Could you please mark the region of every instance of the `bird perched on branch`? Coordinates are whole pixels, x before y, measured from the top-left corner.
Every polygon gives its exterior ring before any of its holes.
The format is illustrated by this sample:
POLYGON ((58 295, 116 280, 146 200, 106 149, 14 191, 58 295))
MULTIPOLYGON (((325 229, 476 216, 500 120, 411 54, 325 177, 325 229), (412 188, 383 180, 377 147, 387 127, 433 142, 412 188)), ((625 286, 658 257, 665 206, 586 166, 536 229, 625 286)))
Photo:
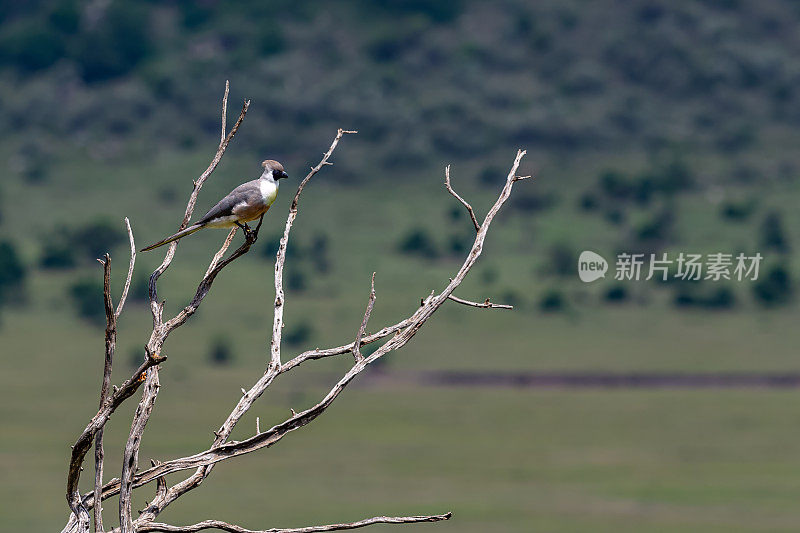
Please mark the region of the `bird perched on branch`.
POLYGON ((258 179, 247 182, 237 187, 215 205, 200 220, 184 229, 154 244, 142 249, 142 252, 154 249, 206 228, 229 228, 235 225, 248 232, 247 222, 262 218, 276 199, 278 191, 278 181, 288 177, 282 165, 274 160, 266 160, 261 163, 264 171, 258 179))

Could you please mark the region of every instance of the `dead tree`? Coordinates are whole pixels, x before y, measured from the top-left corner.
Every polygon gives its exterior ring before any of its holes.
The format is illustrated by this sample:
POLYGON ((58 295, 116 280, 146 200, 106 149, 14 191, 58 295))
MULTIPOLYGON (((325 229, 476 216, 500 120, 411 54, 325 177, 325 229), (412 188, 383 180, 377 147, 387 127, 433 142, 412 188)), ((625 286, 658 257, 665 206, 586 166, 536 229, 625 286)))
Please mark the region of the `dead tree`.
MULTIPOLYGON (((226 419, 214 433, 214 440, 208 448, 193 455, 152 463, 149 468, 139 469, 139 450, 142 437, 159 393, 159 368, 167 359, 163 349, 168 336, 190 318, 202 303, 218 274, 235 260, 248 252, 258 237, 258 228, 245 232, 243 244, 223 260, 239 228, 232 229, 211 261, 190 302, 172 318, 164 319, 164 301, 159 301, 157 287, 159 278, 171 264, 179 242, 171 242, 162 262, 149 277, 149 303, 153 321, 152 334, 144 347, 144 361, 122 385, 111 387, 112 363, 116 340, 116 322, 122 311, 131 281, 136 255, 133 233, 127 218, 126 223, 131 249, 131 258, 122 296, 115 310, 110 290, 111 260, 108 254, 102 259, 104 278, 104 297, 107 322, 105 333, 105 360, 100 397, 100 407, 73 445, 68 469, 66 494, 70 515, 62 533, 89 532, 92 521, 96 532, 103 532, 101 501, 118 494, 120 527, 109 531, 123 533, 154 531, 183 533, 214 529, 237 533, 259 533, 239 526, 210 519, 183 527, 155 522, 160 513, 184 494, 198 487, 219 462, 274 445, 289 433, 310 423, 326 410, 352 380, 376 360, 406 345, 440 307, 449 301, 479 308, 511 309, 508 305, 494 304, 488 299, 478 302, 457 297, 453 294, 480 256, 487 233, 494 218, 510 195, 514 184, 529 176, 517 176, 517 170, 525 151, 518 151, 499 195, 482 222, 478 220, 471 205, 454 191, 450 182, 449 167, 445 169, 445 187, 467 210, 475 230, 474 242, 461 267, 440 291, 434 291, 422 299, 418 310, 402 320, 368 335, 369 320, 376 298, 374 272, 362 322, 354 331, 353 341, 333 348, 309 350, 285 361, 281 357, 281 339, 285 301, 283 286, 284 263, 291 229, 297 215, 301 194, 310 181, 324 166, 331 165, 330 158, 342 137, 357 132, 339 129, 328 150, 301 182, 291 204, 275 262, 275 293, 272 337, 265 371, 249 390, 242 389, 242 395, 226 419), (348 354, 353 357, 353 365, 318 403, 263 431, 257 426, 255 434, 242 441, 228 440, 235 426, 276 378, 308 361, 348 354), (132 421, 125 449, 120 477, 104 481, 103 430, 113 412, 126 400, 132 397, 141 387, 143 391, 132 421), (93 490, 80 494, 79 481, 85 458, 93 443, 95 448, 95 481, 93 490), (131 492, 154 483, 154 497, 134 519, 131 492), (187 477, 171 486, 167 484, 165 475, 192 470, 187 477), (361 350, 363 345, 384 341, 378 349, 366 357, 361 350)), ((250 103, 246 101, 234 126, 226 135, 227 82, 223 99, 220 143, 210 165, 195 182, 179 229, 187 227, 203 184, 213 172, 245 117, 250 103)), ((267 529, 272 533, 297 533, 342 530, 383 523, 410 523, 442 521, 451 518, 450 512, 437 515, 420 516, 374 517, 354 522, 289 529, 267 529)))

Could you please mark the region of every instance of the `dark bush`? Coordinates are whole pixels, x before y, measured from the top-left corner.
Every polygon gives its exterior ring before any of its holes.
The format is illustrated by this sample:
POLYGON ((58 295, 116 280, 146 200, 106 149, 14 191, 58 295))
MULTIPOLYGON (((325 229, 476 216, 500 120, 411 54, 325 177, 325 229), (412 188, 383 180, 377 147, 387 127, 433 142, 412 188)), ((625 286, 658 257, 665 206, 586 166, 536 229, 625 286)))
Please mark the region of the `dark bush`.
POLYGON ((492 302, 495 303, 510 305, 519 311, 519 309, 523 303, 523 299, 520 295, 520 293, 512 289, 508 289, 499 294, 497 299, 492 298, 492 302))
POLYGON ((461 206, 453 205, 447 211, 447 218, 451 221, 457 221, 461 219, 465 214, 465 210, 461 206))
POLYGON ((84 80, 88 82, 98 82, 124 75, 130 72, 152 53, 153 49, 150 33, 149 10, 146 6, 131 2, 111 2, 99 22, 89 31, 81 33, 75 58, 78 63, 84 80))
POLYGON ((409 16, 417 16, 421 15, 436 23, 444 23, 452 20, 460 13, 463 8, 463 0, 385 0, 381 2, 373 4, 379 6, 389 15, 393 17, 406 15, 409 16))
POLYGON ((580 197, 578 201, 578 205, 580 209, 587 212, 596 210, 599 205, 599 201, 595 193, 591 192, 584 192, 580 197))
POLYGON ((555 197, 551 194, 546 194, 531 192, 515 195, 513 196, 509 207, 514 210, 530 213, 545 211, 551 208, 555 205, 555 197))
POLYGON ((313 329, 310 323, 306 322, 302 322, 286 331, 283 335, 283 340, 290 346, 298 346, 308 342, 311 338, 313 333, 313 329))
POLYGON ((635 237, 640 244, 645 244, 655 249, 671 239, 674 225, 674 215, 672 209, 666 208, 657 213, 644 221, 635 228, 635 237))
POLYGON ((478 174, 478 182, 482 185, 489 187, 498 187, 502 186, 506 179, 508 171, 496 166, 487 166, 478 174))
POLYGON ((9 241, 2 241, 0 244, 0 304, 6 301, 12 294, 20 292, 26 275, 26 269, 13 243, 9 241))
POLYGON ((93 260, 102 256, 106 253, 111 251, 114 247, 126 240, 125 233, 115 225, 106 219, 98 219, 80 227, 76 228, 70 232, 70 240, 73 247, 81 251, 86 259, 93 260))
POLYGON ((231 363, 233 359, 233 356, 230 339, 223 336, 218 336, 211 343, 209 354, 209 359, 212 364, 217 365, 226 365, 231 363))
POLYGON ((315 269, 318 273, 323 274, 329 272, 331 263, 329 253, 329 239, 326 233, 317 233, 313 238, 310 246, 308 252, 315 269))
POLYGON ((694 185, 694 178, 690 168, 683 160, 676 158, 671 160, 662 166, 658 167, 652 172, 650 177, 653 181, 653 186, 656 191, 671 194, 691 189, 694 185))
POLYGON ((716 140, 716 143, 719 150, 729 153, 740 152, 750 147, 755 143, 757 135, 757 131, 754 125, 748 124, 727 125, 719 130, 720 132, 716 140))
POLYGON ((134 273, 130 289, 129 290, 129 297, 131 301, 140 303, 149 301, 149 278, 148 269, 137 266, 137 268, 134 273))
POLYGON ((259 32, 256 38, 256 49, 260 56, 267 56, 276 54, 282 51, 286 48, 286 42, 283 33, 282 27, 276 21, 272 20, 268 22, 263 21, 259 23, 258 28, 259 32))
MULTIPOLYGON (((267 236, 264 245, 262 248, 261 254, 266 258, 274 261, 276 257, 282 235, 267 236)), ((297 242, 288 244, 286 251, 286 258, 298 258, 301 254, 301 248, 297 242)))
POLYGON ((604 300, 611 303, 619 303, 628 300, 629 298, 628 290, 622 285, 616 285, 611 287, 605 292, 604 296, 604 300))
POLYGON ((67 35, 77 33, 80 23, 80 7, 77 1, 71 0, 59 0, 54 5, 48 15, 48 21, 54 29, 67 35))
POLYGON ((735 306, 736 302, 735 292, 728 286, 716 287, 709 283, 681 283, 678 287, 674 299, 674 304, 678 307, 692 307, 710 310, 718 310, 729 309, 735 306))
POLYGON ((574 276, 576 271, 578 260, 578 255, 571 246, 563 243, 559 243, 550 247, 548 251, 549 265, 549 271, 558 276, 565 277, 574 276))
POLYGON ((88 320, 95 324, 104 324, 105 320, 105 313, 103 299, 103 289, 102 285, 99 281, 92 279, 85 279, 73 283, 69 288, 69 294, 79 316, 88 320))
POLYGON ((76 264, 75 251, 71 244, 65 240, 51 237, 43 246, 42 254, 38 264, 45 269, 66 269, 73 268, 76 264))
POLYGON ((774 250, 780 253, 785 253, 789 252, 790 248, 789 240, 784 227, 782 216, 778 211, 771 211, 766 216, 761 227, 761 240, 762 244, 765 248, 774 250))
POLYGON ((610 223, 616 225, 620 225, 625 221, 626 217, 625 212, 621 208, 615 207, 611 207, 606 210, 604 214, 605 219, 610 223))
POLYGON ((784 264, 779 264, 771 267, 753 286, 754 295, 758 303, 765 307, 773 307, 789 303, 793 297, 793 285, 788 268, 784 264))
POLYGON ((563 295, 559 290, 552 289, 545 292, 539 300, 539 309, 543 312, 556 312, 562 310, 565 306, 565 299, 563 295))
POLYGON ((465 254, 472 246, 473 242, 470 238, 463 235, 452 235, 449 239, 447 244, 448 252, 453 256, 459 257, 465 254))
POLYGON ((749 219, 755 210, 756 206, 756 201, 751 198, 750 199, 741 201, 735 201, 731 200, 723 202, 720 208, 720 215, 725 219, 736 222, 743 222, 749 219))
POLYGON ((439 254, 435 244, 430 236, 424 229, 418 228, 409 231, 400 241, 398 245, 398 251, 408 255, 415 255, 430 259, 435 259, 439 254))
POLYGON ((605 170, 599 177, 599 183, 600 189, 607 197, 618 200, 627 200, 631 198, 635 190, 635 184, 625 175, 619 171, 611 170, 605 170))
POLYGON ((287 281, 287 287, 290 291, 299 293, 304 292, 307 288, 308 283, 305 275, 301 270, 293 269, 288 272, 287 281))
POLYGON ((19 23, 7 30, 0 40, 0 61, 8 65, 12 65, 21 72, 32 72, 44 69, 54 64, 65 53, 65 42, 62 36, 35 21, 31 20, 19 23))

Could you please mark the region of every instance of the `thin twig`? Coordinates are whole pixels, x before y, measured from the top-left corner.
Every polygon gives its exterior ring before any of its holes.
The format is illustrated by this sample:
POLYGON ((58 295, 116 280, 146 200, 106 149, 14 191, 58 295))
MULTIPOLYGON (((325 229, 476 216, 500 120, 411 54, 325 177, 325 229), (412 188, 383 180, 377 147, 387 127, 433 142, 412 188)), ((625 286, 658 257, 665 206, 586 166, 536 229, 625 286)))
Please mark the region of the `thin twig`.
POLYGON ((115 317, 118 319, 122 311, 127 298, 132 279, 136 258, 136 248, 132 230, 128 217, 124 218, 129 238, 130 248, 130 255, 129 268, 122 294, 116 308, 115 317))
POLYGON ((266 530, 250 530, 239 526, 216 520, 208 520, 187 526, 176 526, 159 523, 152 523, 141 525, 137 531, 146 532, 192 533, 208 529, 217 529, 232 533, 312 533, 354 529, 377 524, 400 524, 443 521, 451 519, 452 513, 448 513, 437 515, 398 517, 379 516, 355 522, 295 528, 273 528, 266 530))
POLYGON ((449 299, 458 303, 470 306, 479 308, 498 309, 513 309, 513 305, 501 304, 496 304, 491 302, 488 297, 484 302, 475 302, 463 299, 455 296, 451 294, 448 297, 449 299))
POLYGON ((360 350, 361 343, 366 331, 366 329, 374 304, 376 298, 374 282, 376 273, 374 271, 371 278, 371 288, 367 305, 362 322, 359 328, 357 335, 353 344, 353 354, 356 362, 363 360, 363 356, 360 350))
POLYGON ((470 216, 472 222, 476 231, 476 232, 480 230, 480 226, 476 218, 474 211, 472 207, 468 202, 455 192, 451 185, 450 178, 450 165, 447 165, 445 169, 445 186, 449 193, 455 197, 467 210, 470 216))
POLYGON ((221 146, 226 137, 227 110, 227 106, 229 91, 229 80, 226 80, 222 106, 221 127, 221 131, 220 144, 221 146))

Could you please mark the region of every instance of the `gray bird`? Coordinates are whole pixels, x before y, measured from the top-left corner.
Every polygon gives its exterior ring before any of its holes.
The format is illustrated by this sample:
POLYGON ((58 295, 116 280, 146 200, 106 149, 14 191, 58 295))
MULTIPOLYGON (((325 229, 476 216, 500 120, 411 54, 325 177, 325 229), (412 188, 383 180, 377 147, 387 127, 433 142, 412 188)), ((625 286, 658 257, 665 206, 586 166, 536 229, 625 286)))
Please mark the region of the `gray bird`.
POLYGON ((258 179, 250 181, 238 186, 207 212, 200 220, 184 229, 154 244, 142 249, 142 252, 151 250, 174 241, 208 227, 213 228, 229 228, 235 225, 245 229, 247 222, 262 218, 276 199, 278 191, 278 180, 288 177, 282 165, 274 160, 266 160, 261 163, 264 171, 258 179))

